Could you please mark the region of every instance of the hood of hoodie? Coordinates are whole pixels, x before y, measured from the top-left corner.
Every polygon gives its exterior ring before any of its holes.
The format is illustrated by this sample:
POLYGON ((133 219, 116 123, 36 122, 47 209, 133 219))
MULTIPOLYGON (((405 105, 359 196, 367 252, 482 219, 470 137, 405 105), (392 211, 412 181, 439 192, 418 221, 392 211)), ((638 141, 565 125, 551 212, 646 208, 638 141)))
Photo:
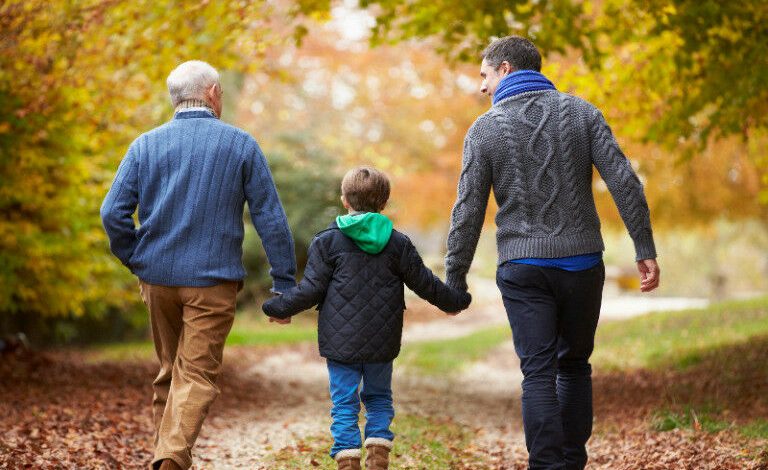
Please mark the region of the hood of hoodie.
POLYGON ((385 248, 391 236, 393 228, 393 224, 391 220, 380 213, 366 212, 367 213, 345 215, 336 217, 336 223, 341 232, 353 240, 358 247, 365 252, 371 254, 378 254, 385 248))

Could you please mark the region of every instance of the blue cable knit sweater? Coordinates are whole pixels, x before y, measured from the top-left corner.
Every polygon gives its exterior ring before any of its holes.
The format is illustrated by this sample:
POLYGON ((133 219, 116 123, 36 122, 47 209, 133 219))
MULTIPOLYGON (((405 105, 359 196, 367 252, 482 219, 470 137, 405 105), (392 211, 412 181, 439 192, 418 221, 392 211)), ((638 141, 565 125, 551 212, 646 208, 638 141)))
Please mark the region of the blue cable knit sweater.
POLYGON ((102 222, 109 238, 111 251, 137 276, 148 283, 171 286, 210 286, 226 280, 240 280, 247 275, 242 264, 243 211, 246 200, 252 221, 261 239, 269 261, 275 290, 282 291, 295 285, 296 266, 293 239, 264 156, 255 140, 245 132, 222 122, 205 110, 181 111, 170 122, 142 135, 133 142, 119 167, 114 181, 101 207, 102 222), (132 216, 137 206, 140 226, 136 228, 132 216))

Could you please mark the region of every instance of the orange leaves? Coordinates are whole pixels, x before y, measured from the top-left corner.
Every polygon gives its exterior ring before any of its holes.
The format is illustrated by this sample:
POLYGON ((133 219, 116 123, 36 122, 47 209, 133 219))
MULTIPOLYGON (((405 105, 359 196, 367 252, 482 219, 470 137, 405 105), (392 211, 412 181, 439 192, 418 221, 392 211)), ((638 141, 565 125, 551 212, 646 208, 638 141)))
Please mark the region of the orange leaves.
POLYGON ((461 148, 465 131, 489 103, 480 98, 470 77, 477 75, 473 65, 450 71, 443 60, 429 46, 409 43, 370 49, 363 37, 356 40, 345 39, 344 31, 316 24, 312 29, 300 49, 282 47, 267 55, 266 67, 278 69, 288 74, 285 80, 273 80, 265 73, 257 73, 246 77, 238 110, 238 120, 261 141, 268 156, 280 144, 280 136, 289 133, 300 133, 335 159, 335 170, 340 173, 348 167, 365 163, 372 164, 386 171, 393 180, 393 196, 387 212, 405 225, 434 226, 446 223, 452 205, 461 162, 461 148))

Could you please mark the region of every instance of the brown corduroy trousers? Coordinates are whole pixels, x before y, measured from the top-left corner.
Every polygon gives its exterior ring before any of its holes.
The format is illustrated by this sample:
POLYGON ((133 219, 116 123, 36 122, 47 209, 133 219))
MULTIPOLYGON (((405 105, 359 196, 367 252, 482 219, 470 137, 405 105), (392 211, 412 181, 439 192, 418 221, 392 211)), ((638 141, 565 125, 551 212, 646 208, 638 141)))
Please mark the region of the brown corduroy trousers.
POLYGON ((155 285, 140 281, 141 296, 148 308, 155 348, 161 368, 153 383, 154 393, 153 405, 154 441, 154 455, 151 467, 156 468, 163 459, 172 459, 185 470, 192 465, 192 450, 210 406, 220 392, 215 382, 221 368, 224 344, 234 320, 237 293, 242 285, 239 281, 226 282, 210 287, 174 287, 155 285))

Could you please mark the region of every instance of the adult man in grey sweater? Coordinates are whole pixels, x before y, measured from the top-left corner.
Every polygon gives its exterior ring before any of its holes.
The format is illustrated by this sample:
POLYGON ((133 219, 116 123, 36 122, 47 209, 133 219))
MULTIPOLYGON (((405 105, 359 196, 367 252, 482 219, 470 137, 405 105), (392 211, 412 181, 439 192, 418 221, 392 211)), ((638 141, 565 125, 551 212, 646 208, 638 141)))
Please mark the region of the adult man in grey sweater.
POLYGON ((446 259, 447 284, 467 290, 466 277, 478 242, 491 188, 499 208, 496 216, 498 259, 497 281, 509 319, 524 378, 522 400, 524 430, 531 469, 583 469, 587 462, 586 444, 592 429, 591 355, 600 308, 604 276, 602 253, 604 247, 592 192, 592 167, 596 167, 611 193, 633 241, 643 293, 656 289, 660 280, 648 208, 641 183, 616 142, 602 114, 594 106, 577 97, 558 92, 541 72, 541 55, 529 40, 511 35, 493 42, 483 53, 481 91, 494 98, 492 108, 477 119, 466 135, 457 200, 452 214, 446 259))

